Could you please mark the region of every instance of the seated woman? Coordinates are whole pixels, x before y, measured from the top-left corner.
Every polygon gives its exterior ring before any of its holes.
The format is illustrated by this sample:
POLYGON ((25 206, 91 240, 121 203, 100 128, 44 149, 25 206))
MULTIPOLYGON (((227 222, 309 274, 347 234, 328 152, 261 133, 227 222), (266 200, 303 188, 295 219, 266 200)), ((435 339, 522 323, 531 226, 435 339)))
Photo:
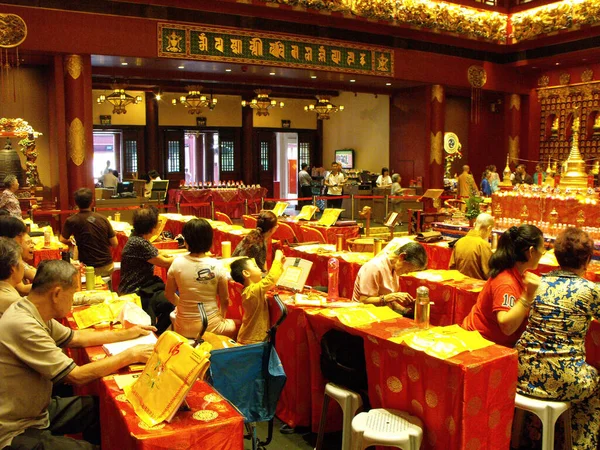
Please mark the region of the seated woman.
POLYGON ((258 215, 256 228, 249 233, 237 246, 232 255, 233 256, 245 256, 250 258, 254 258, 257 265, 264 274, 267 270, 266 265, 267 247, 266 242, 275 232, 278 226, 277 221, 277 217, 272 211, 263 211, 258 215))
POLYGON ((16 285, 22 281, 24 274, 24 266, 21 257, 22 250, 18 243, 11 239, 5 238, 0 238, 0 318, 11 304, 21 299, 21 297, 15 288, 16 285))
POLYGON ((229 300, 228 291, 228 276, 220 261, 207 255, 212 245, 213 237, 213 231, 211 225, 204 219, 192 219, 184 225, 182 232, 189 255, 183 255, 176 258, 169 269, 165 295, 168 300, 177 307, 174 328, 176 332, 187 338, 194 338, 198 335, 202 324, 197 304, 203 302, 208 318, 208 326, 206 331, 236 339, 237 331, 235 322, 230 319, 225 319, 229 300))
POLYGON ((133 216, 133 232, 122 251, 121 272, 121 277, 119 285, 119 294, 137 293, 141 297, 143 309, 151 316, 153 323, 157 328, 160 334, 170 326, 170 313, 174 308, 164 295, 165 286, 161 278, 154 275, 154 265, 168 269, 172 262, 172 258, 162 254, 149 242, 149 238, 154 234, 158 226, 158 210, 153 207, 135 210, 133 216))
POLYGON ((541 257, 545 252, 543 234, 538 228, 532 225, 522 225, 518 227, 512 227, 503 233, 499 240, 498 247, 489 262, 489 278, 486 283, 470 313, 464 320, 461 326, 466 329, 479 331, 483 337, 496 343, 509 347, 513 347, 525 328, 529 311, 539 284, 539 277, 526 271, 536 269, 541 257))
POLYGON ((11 216, 2 216, 0 219, 0 237, 4 237, 15 240, 21 247, 22 251, 21 255, 24 265, 24 275, 21 281, 15 286, 20 295, 25 296, 31 291, 31 283, 34 278, 37 270, 26 261, 33 262, 33 257, 34 245, 32 240, 23 221, 11 216))
POLYGON ((586 363, 585 340, 591 320, 600 318, 600 286, 583 278, 593 253, 594 243, 587 233, 577 228, 568 228, 557 237, 555 244, 555 255, 561 268, 543 276, 538 293, 533 303, 527 327, 516 345, 519 355, 519 370, 518 391, 522 394, 545 399, 573 402, 571 412, 573 449, 597 449, 600 429, 600 378, 597 369, 586 363))

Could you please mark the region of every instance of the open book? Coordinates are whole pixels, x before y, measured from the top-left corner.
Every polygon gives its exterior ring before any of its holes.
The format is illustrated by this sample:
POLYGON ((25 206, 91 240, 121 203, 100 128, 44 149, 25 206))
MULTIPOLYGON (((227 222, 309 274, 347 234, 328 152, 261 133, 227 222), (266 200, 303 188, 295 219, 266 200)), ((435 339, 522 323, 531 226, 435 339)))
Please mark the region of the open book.
POLYGON ((318 209, 316 206, 310 205, 307 205, 303 206, 299 214, 294 217, 295 222, 296 221, 301 220, 310 220, 318 209))
POLYGON ((272 211, 275 215, 275 216, 280 217, 285 211, 289 204, 286 202, 277 202, 275 206, 272 211))
POLYGON ((305 285, 313 263, 310 261, 299 258, 288 257, 285 261, 282 274, 277 283, 277 286, 289 289, 296 292, 299 292, 303 290, 305 285))
POLYGON ((137 345, 147 344, 150 345, 155 345, 157 341, 157 338, 154 333, 150 333, 150 334, 133 339, 125 341, 111 343, 105 344, 102 347, 105 352, 110 356, 119 354, 128 349, 137 345))
POLYGON ((333 208, 326 208, 323 212, 321 217, 318 222, 319 225, 330 226, 334 225, 341 213, 345 209, 333 208))

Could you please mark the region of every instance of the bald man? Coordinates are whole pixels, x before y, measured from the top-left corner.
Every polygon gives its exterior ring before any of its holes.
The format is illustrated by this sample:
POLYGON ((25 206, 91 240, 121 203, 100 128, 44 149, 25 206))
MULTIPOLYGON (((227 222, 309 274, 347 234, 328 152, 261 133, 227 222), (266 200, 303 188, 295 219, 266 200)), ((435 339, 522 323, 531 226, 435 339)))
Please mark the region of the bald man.
POLYGON ((468 197, 473 195, 477 195, 477 189, 475 181, 470 171, 470 167, 468 165, 464 165, 462 174, 458 178, 458 194, 459 198, 468 197))

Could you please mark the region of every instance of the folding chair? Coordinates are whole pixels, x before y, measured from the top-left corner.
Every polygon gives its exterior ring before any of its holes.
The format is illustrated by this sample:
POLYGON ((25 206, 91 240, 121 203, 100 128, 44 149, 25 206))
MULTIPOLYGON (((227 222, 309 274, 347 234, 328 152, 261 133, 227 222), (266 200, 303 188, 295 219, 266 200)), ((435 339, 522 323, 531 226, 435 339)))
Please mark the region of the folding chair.
POLYGON ((257 220, 255 217, 248 215, 243 215, 242 217, 243 223, 243 227, 249 229, 254 229, 256 228, 257 220))
POLYGON ((312 242, 316 241, 325 245, 327 242, 324 236, 320 230, 310 227, 301 226, 301 230, 303 237, 303 242, 312 242))
POLYGON ((215 218, 217 221, 221 221, 226 223, 230 225, 233 225, 233 223, 231 219, 227 214, 215 211, 215 218))
POLYGON ((291 226, 285 223, 279 222, 278 227, 272 237, 274 239, 276 239, 287 244, 298 242, 298 240, 291 226))

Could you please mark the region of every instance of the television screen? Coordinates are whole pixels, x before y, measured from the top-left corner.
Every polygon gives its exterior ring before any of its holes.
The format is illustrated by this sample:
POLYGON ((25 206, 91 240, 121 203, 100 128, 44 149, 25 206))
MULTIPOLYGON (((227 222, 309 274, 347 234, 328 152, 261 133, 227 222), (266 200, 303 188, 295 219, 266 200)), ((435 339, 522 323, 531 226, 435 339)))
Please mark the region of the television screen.
POLYGON ((354 150, 350 149, 348 150, 335 150, 335 161, 341 164, 342 169, 354 169, 354 150))
POLYGON ((134 187, 132 182, 118 182, 117 185, 116 193, 119 194, 127 192, 133 192, 134 187))

